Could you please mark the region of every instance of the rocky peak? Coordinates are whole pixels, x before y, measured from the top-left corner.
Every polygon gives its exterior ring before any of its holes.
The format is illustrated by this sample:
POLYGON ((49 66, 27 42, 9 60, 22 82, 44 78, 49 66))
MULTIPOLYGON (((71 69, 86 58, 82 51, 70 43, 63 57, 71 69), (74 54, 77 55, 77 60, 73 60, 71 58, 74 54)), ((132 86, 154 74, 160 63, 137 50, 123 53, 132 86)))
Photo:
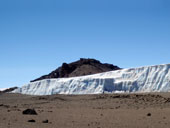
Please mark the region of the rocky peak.
POLYGON ((120 68, 114 65, 105 63, 103 65, 100 61, 93 59, 80 58, 80 60, 73 62, 69 64, 65 63, 61 64, 63 65, 50 73, 51 74, 45 75, 39 78, 32 81, 30 82, 32 82, 45 79, 56 78, 61 78, 74 77, 78 76, 89 75, 99 73, 110 71, 116 70, 120 69, 120 68))

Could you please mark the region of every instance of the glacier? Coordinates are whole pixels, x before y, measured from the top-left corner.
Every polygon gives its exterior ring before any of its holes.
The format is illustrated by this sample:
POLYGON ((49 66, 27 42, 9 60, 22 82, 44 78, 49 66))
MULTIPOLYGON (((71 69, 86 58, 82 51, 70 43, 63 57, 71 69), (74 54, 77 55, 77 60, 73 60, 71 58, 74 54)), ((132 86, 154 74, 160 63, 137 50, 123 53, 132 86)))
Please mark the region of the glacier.
POLYGON ((109 93, 126 92, 130 93, 139 92, 169 92, 170 90, 170 64, 161 64, 163 65, 148 66, 136 68, 123 69, 119 70, 106 72, 92 75, 76 77, 68 78, 47 79, 29 83, 13 91, 13 93, 17 93, 33 95, 42 95, 63 94, 94 94, 109 93))

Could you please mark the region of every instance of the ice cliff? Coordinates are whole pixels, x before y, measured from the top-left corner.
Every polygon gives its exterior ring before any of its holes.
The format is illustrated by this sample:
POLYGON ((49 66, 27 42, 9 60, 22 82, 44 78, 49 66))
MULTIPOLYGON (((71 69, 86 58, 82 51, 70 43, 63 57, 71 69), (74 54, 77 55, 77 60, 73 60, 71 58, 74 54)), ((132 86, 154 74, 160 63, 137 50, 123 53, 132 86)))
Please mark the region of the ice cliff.
POLYGON ((170 91, 170 64, 165 64, 163 65, 150 66, 135 68, 125 69, 113 71, 92 75, 77 77, 67 78, 47 79, 29 83, 13 91, 14 93, 18 93, 34 95, 42 95, 63 94, 96 94, 106 92, 112 93, 117 92, 166 92, 170 91))

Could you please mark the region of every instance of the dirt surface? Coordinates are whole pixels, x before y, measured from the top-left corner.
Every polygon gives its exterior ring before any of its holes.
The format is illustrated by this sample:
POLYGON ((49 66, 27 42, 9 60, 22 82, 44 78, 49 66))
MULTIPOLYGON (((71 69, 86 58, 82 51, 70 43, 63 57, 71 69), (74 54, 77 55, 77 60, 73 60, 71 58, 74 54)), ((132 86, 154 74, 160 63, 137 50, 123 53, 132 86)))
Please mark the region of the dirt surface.
POLYGON ((17 94, 4 94, 0 93, 0 128, 170 128, 170 93, 163 93, 141 94, 114 94, 92 95, 63 95, 41 96, 32 96, 17 94), (24 115, 23 111, 27 109, 32 109, 36 111, 37 115, 24 115))

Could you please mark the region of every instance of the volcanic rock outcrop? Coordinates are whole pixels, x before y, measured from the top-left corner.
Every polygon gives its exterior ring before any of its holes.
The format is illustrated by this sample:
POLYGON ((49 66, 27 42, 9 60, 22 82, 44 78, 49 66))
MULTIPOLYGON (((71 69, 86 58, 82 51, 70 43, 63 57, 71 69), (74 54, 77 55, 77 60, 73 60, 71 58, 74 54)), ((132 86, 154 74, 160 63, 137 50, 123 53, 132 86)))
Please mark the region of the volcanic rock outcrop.
POLYGON ((33 82, 45 79, 56 78, 64 78, 80 76, 89 75, 99 73, 110 71, 118 70, 121 69, 117 66, 110 64, 104 63, 103 65, 100 61, 93 59, 89 59, 81 58, 80 60, 69 64, 65 63, 62 64, 62 66, 55 70, 50 73, 50 74, 42 76, 42 77, 36 79, 31 81, 32 82, 33 82))

